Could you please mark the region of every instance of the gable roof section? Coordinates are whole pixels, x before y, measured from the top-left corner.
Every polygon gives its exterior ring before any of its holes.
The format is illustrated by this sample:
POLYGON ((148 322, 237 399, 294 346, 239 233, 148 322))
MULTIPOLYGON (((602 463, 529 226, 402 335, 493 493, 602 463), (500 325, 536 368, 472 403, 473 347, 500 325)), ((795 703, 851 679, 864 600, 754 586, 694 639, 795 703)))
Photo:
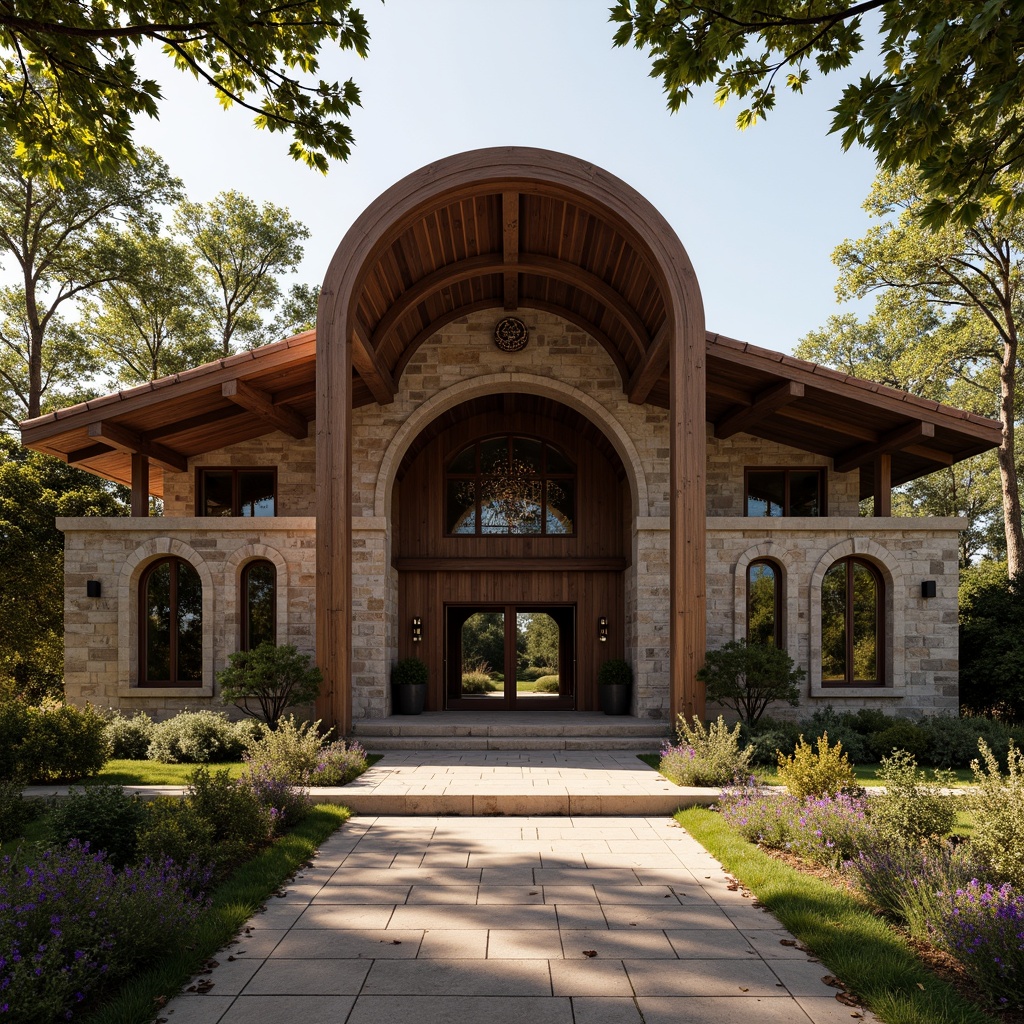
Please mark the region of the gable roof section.
MULTIPOLYGON (((743 342, 708 333, 706 418, 721 439, 741 431, 833 459, 837 472, 861 468, 861 495, 872 494, 871 465, 876 453, 892 454, 892 483, 903 483, 999 445, 1002 427, 996 421, 743 342)), ((163 492, 163 472, 186 470, 187 459, 281 429, 297 437, 305 436, 315 415, 316 334, 309 331, 270 345, 42 416, 21 424, 23 444, 119 483, 130 484, 132 451, 147 455, 151 462, 150 491, 159 497, 163 492)), ((668 384, 664 371, 655 381, 646 401, 668 408, 668 384)), ((352 396, 356 406, 374 401, 368 386, 352 396)))

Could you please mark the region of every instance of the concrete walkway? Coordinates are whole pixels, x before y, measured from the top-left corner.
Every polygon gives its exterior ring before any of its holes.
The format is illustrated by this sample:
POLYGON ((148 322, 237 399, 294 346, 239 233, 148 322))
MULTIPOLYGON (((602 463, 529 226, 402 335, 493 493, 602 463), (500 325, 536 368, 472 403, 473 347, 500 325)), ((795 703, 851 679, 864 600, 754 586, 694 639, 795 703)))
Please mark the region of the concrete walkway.
POLYGON ((173 1024, 587 1024, 850 1024, 851 1017, 872 1021, 870 1013, 841 1004, 822 979, 829 972, 797 947, 790 936, 727 877, 717 862, 669 817, 365 817, 355 817, 324 845, 314 863, 246 927, 238 942, 217 955, 218 966, 192 984, 203 988, 174 998, 159 1014, 173 1024))

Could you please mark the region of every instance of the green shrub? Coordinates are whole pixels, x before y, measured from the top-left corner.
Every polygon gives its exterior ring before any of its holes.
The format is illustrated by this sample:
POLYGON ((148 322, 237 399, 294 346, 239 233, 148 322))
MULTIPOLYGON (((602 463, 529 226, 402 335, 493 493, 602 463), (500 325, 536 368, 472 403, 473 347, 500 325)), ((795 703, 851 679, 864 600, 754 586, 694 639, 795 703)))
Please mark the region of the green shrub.
POLYGON ((613 658, 605 661, 599 668, 597 680, 599 685, 631 685, 633 681, 633 673, 630 664, 623 659, 613 658))
MULTIPOLYGON (((429 678, 429 671, 427 666, 420 658, 410 657, 399 660, 393 667, 391 673, 391 682, 398 685, 415 684, 427 685, 429 678)), ((486 673, 482 667, 478 666, 479 671, 486 673)))
POLYGON ((746 724, 754 726, 770 703, 784 701, 795 707, 799 704, 799 683, 805 675, 804 670, 795 666, 787 652, 776 646, 737 640, 725 644, 722 648, 706 652, 704 666, 697 672, 697 678, 705 683, 707 699, 733 709, 746 724))
POLYGON ((863 736, 869 736, 875 733, 883 732, 893 724, 894 719, 878 708, 862 708, 857 711, 842 716, 843 723, 856 732, 863 736))
POLYGON ((800 799, 812 796, 821 797, 853 792, 859 788, 847 755, 843 752, 841 742, 830 746, 826 731, 813 746, 800 737, 792 756, 780 755, 777 762, 780 779, 792 795, 800 799))
POLYGON ((476 694, 494 692, 498 690, 498 686, 491 680, 490 676, 482 672, 476 670, 463 673, 462 678, 462 693, 476 694))
POLYGON ((329 730, 325 737, 318 732, 320 722, 298 724, 292 715, 280 720, 277 730, 267 733, 249 748, 245 758, 249 764, 265 764, 284 772, 293 785, 337 786, 345 784, 363 772, 367 767, 365 753, 358 743, 347 744, 343 741, 328 742, 329 730))
POLYGON ((48 702, 41 706, 28 708, 28 731, 18 751, 20 777, 41 781, 72 781, 97 774, 109 756, 105 730, 106 720, 88 704, 83 710, 68 704, 48 702))
POLYGON ((25 825, 39 815, 42 810, 42 803, 38 800, 26 800, 23 795, 21 781, 0 781, 0 842, 16 838, 21 835, 25 825))
POLYGON ((549 666, 528 666, 519 674, 522 679, 526 681, 536 681, 545 676, 552 675, 557 675, 557 668, 553 668, 549 666))
MULTIPOLYGON (((963 718, 942 716, 927 719, 920 724, 927 737, 927 745, 924 755, 919 759, 922 763, 944 769, 967 767, 978 752, 978 741, 982 734, 978 724, 987 720, 968 717, 963 718)), ((1004 740, 999 746, 1004 748, 1008 742, 1004 740)))
POLYGON ((238 732, 225 713, 202 710, 197 712, 184 711, 154 726, 147 755, 150 760, 172 763, 192 763, 202 764, 241 760, 243 745, 238 732))
POLYGON ((148 858, 157 863, 169 858, 179 865, 211 865, 218 861, 214 826, 200 814, 191 800, 187 798, 159 797, 145 804, 145 815, 138 834, 136 855, 141 860, 148 858))
POLYGON ((105 786, 99 785, 73 791, 66 797, 55 799, 46 821, 46 837, 52 845, 63 848, 73 840, 88 844, 92 852, 104 851, 109 862, 118 868, 135 861, 139 832, 145 819, 145 809, 141 800, 136 796, 127 796, 119 786, 105 786))
POLYGON ((270 841, 274 831, 272 818, 269 807, 263 805, 251 788, 233 781, 226 770, 212 772, 204 767, 198 767, 189 778, 188 799, 196 813, 212 827, 218 865, 222 867, 238 862, 270 841))
POLYGON ((556 674, 539 677, 535 682, 535 692, 559 693, 560 684, 559 676, 556 674))
POLYGON ((897 750, 902 750, 911 754, 915 761, 924 757, 929 747, 929 736, 926 730, 908 721, 898 721, 882 732, 874 734, 870 739, 871 751, 875 758, 880 761, 897 750))
POLYGON ((109 748, 109 757, 115 759, 146 760, 154 726, 152 719, 146 714, 140 711, 130 716, 124 714, 118 710, 114 710, 106 724, 105 733, 109 748))
POLYGON ((679 785, 696 786, 722 786, 748 774, 750 769, 752 750, 750 746, 741 749, 739 745, 741 724, 730 729, 721 716, 707 728, 695 715, 691 724, 680 714, 677 723, 677 745, 663 748, 659 770, 665 777, 679 785))
POLYGON ((19 752, 29 730, 29 708, 27 704, 13 696, 6 693, 0 701, 0 780, 22 779, 22 764, 19 752))
POLYGON ((218 674, 217 678, 223 703, 232 703, 246 714, 261 719, 273 730, 288 707, 313 703, 318 695, 322 678, 320 670, 311 664, 311 656, 298 651, 294 645, 275 645, 265 641, 253 650, 233 652, 229 657, 229 667, 218 674))
POLYGON ((789 729, 774 729, 766 732, 760 732, 751 738, 751 765, 758 767, 775 767, 780 754, 791 753, 794 749, 799 736, 799 732, 795 735, 789 729))
POLYGON ((998 760, 984 740, 979 740, 978 747, 982 757, 971 762, 976 788, 967 796, 967 805, 975 818, 970 845, 982 861, 989 863, 1000 881, 1009 881, 1016 888, 1024 887, 1024 753, 1011 742, 1008 746, 1006 777, 1002 774, 998 760))
POLYGON ((955 777, 949 772, 937 770, 933 773, 933 782, 929 783, 926 773, 919 769, 913 756, 905 750, 896 750, 891 756, 883 758, 877 776, 884 784, 885 790, 873 796, 869 804, 869 817, 883 842, 893 846, 918 846, 924 843, 935 843, 947 837, 956 822, 955 798, 942 794, 941 789, 955 786, 955 777))

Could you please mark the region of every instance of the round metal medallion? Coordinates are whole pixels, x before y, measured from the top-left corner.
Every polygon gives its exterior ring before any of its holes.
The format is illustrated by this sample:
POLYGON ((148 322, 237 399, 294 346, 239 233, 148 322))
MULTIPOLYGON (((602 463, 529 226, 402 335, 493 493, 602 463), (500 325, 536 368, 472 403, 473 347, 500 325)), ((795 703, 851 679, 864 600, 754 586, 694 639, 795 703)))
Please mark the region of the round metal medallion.
POLYGON ((494 331, 495 345, 504 352, 515 352, 520 351, 526 347, 529 336, 528 328, 524 322, 518 318, 509 316, 501 319, 497 324, 494 331))

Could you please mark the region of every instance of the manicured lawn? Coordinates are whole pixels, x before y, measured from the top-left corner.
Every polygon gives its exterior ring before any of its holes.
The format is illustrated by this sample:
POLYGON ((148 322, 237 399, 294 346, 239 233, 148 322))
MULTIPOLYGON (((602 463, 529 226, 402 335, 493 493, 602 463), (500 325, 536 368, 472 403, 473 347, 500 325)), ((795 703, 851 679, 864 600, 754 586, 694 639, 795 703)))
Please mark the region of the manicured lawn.
MULTIPOLYGON (((174 764, 145 760, 109 760, 98 775, 82 781, 83 785, 107 784, 112 785, 187 785, 189 776, 199 766, 195 764, 174 764)), ((228 770, 230 777, 234 779, 240 776, 244 767, 242 761, 206 765, 212 771, 228 770)))
POLYGON ((678 812, 675 819, 735 876, 772 914, 822 961, 822 965, 887 1024, 995 1024, 996 1019, 975 1006, 935 975, 920 961, 904 938, 846 889, 801 872, 776 859, 737 836, 717 814, 696 808, 678 812))

